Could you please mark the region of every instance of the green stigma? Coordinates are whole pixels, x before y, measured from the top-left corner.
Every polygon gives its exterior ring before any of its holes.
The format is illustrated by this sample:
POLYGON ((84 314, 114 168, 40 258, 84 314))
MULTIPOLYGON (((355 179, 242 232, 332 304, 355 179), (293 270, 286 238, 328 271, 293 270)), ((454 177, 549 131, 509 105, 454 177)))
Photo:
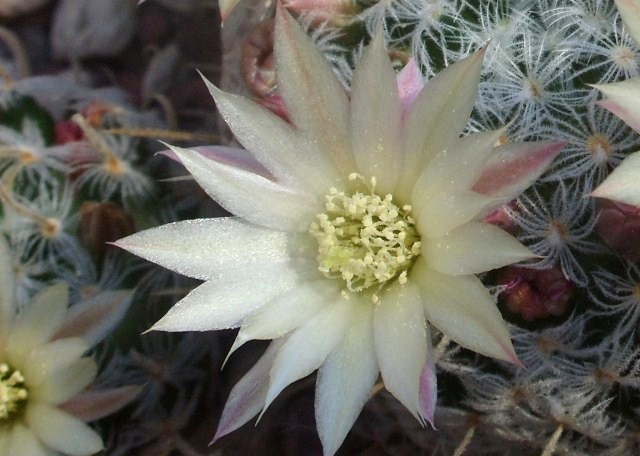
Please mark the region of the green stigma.
POLYGON ((0 425, 7 421, 19 412, 25 404, 28 397, 28 391, 25 385, 25 381, 24 377, 20 371, 14 369, 6 363, 0 363, 0 425))
MULTIPOLYGON (((399 207, 393 203, 393 197, 390 193, 382 197, 375 193, 376 180, 372 177, 368 186, 361 175, 355 173, 348 176, 350 181, 361 180, 366 191, 357 191, 350 194, 331 188, 326 198, 326 212, 317 215, 318 221, 311 224, 309 232, 318 241, 318 269, 328 278, 341 278, 349 291, 360 292, 374 286, 380 287, 387 282, 396 278, 401 284, 406 282, 407 271, 420 253, 420 242, 414 220, 410 215, 411 207, 407 205, 399 207)), ((377 297, 374 293, 372 299, 377 302, 377 297)))

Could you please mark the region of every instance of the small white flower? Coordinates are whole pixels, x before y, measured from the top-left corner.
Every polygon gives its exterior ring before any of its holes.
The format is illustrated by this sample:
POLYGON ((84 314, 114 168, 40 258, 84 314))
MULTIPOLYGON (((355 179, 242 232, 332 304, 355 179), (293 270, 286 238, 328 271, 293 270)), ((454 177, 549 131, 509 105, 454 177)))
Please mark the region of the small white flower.
POLYGON ((460 345, 485 355, 518 363, 505 325, 492 297, 474 274, 532 257, 530 252, 504 231, 480 221, 484 214, 514 198, 544 171, 563 145, 519 143, 493 148, 502 130, 459 138, 474 104, 484 52, 479 52, 449 67, 429 81, 405 113, 396 78, 379 33, 364 53, 353 77, 350 101, 328 64, 291 17, 280 7, 276 18, 275 51, 278 85, 292 125, 248 100, 208 85, 220 112, 239 141, 257 158, 229 163, 229 154, 204 153, 176 148, 171 149, 206 192, 237 217, 193 220, 169 224, 122 239, 116 245, 178 272, 206 281, 171 309, 152 329, 170 331, 199 331, 241 327, 233 351, 250 339, 275 339, 263 357, 231 392, 216 438, 234 430, 270 404, 287 385, 319 369, 316 396, 316 419, 325 454, 334 454, 368 398, 379 372, 386 388, 421 422, 432 420, 437 390, 428 321, 460 345))

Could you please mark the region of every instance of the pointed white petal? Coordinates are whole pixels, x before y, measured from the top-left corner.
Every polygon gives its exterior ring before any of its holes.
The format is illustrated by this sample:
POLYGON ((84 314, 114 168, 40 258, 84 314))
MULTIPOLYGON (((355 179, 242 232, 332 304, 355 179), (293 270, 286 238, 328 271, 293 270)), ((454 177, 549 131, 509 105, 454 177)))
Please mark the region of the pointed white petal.
POLYGON ((286 106, 290 118, 299 131, 310 140, 318 144, 319 152, 332 157, 340 172, 346 175, 356 170, 349 139, 349 107, 346 93, 334 74, 331 67, 311 40, 283 7, 278 3, 274 36, 274 50, 278 88, 286 106))
POLYGON ((424 86, 420 70, 416 63, 415 59, 412 57, 404 67, 397 75, 397 82, 403 117, 407 114, 419 94, 422 90, 424 86))
POLYGON ((326 307, 304 325, 291 334, 277 355, 270 373, 270 381, 265 404, 265 409, 286 386, 310 374, 322 364, 329 353, 341 342, 350 322, 353 309, 353 303, 340 296, 335 302, 326 307))
POLYGON ((97 366, 93 358, 82 358, 66 366, 61 366, 57 369, 52 371, 47 379, 38 387, 37 396, 46 402, 55 405, 63 403, 67 401, 79 393, 95 380, 97 373, 97 366))
POLYGON ((640 206, 640 152, 635 152, 624 159, 620 165, 591 193, 591 196, 605 198, 621 202, 635 206, 640 206))
POLYGON ((144 387, 137 385, 130 385, 122 387, 103 390, 89 390, 77 395, 68 401, 58 407, 62 410, 85 422, 91 422, 102 418, 116 412, 130 403, 138 396, 144 387))
POLYGON ((207 331, 237 327, 246 316, 276 296, 287 291, 297 284, 298 277, 297 273, 279 265, 272 265, 269 271, 247 271, 246 279, 231 281, 209 281, 197 287, 170 309, 164 317, 153 326, 151 330, 170 331, 207 331))
POLYGON ((7 443, 8 449, 7 456, 23 456, 27 455, 32 456, 48 456, 49 452, 41 444, 35 434, 21 423, 17 423, 10 431, 10 435, 7 443))
POLYGON ((266 351, 258 361, 234 386, 226 403, 215 435, 212 442, 213 443, 225 435, 239 428, 256 415, 264 406, 269 383, 269 374, 276 356, 286 339, 279 339, 272 342, 266 351))
MULTIPOLYGON (((214 145, 210 146, 204 146, 192 147, 189 149, 200 154, 205 158, 244 170, 251 173, 260 175, 271 180, 275 180, 272 174, 247 150, 241 148, 214 145)), ((156 155, 162 155, 167 157, 182 164, 178 156, 170 149, 156 152, 156 155)))
POLYGON ((30 427, 39 438, 47 445, 57 451, 73 456, 83 456, 95 454, 103 448, 102 440, 99 435, 84 423, 68 414, 43 403, 37 402, 26 407, 25 417, 30 427))
POLYGON ((261 228, 236 218, 222 218, 187 220, 164 225, 146 230, 116 241, 115 245, 141 257, 184 275, 204 280, 214 278, 231 267, 235 267, 262 262, 267 263, 285 260, 300 253, 297 247, 296 235, 290 233, 261 228))
POLYGON ((68 302, 68 286, 59 284, 47 288, 36 295, 31 302, 18 316, 11 334, 10 349, 19 357, 18 353, 26 353, 33 348, 39 346, 52 338, 62 325, 66 317, 68 302))
POLYGON ((226 20, 231 12, 234 8, 239 2, 239 0, 219 0, 219 4, 221 16, 221 20, 222 22, 226 21, 226 20))
POLYGON ((68 311, 64 325, 54 334, 53 339, 58 339, 74 337, 80 337, 86 341, 92 346, 96 344, 105 337, 118 325, 131 304, 132 290, 107 290, 74 305, 68 311))
POLYGON ((230 352, 231 353, 248 341, 256 339, 277 339, 295 329, 311 318, 329 304, 337 299, 340 292, 338 281, 321 279, 322 280, 304 283, 288 292, 277 297, 250 315, 243 323, 230 352))
POLYGON ((401 108, 396 77, 384 47, 383 34, 378 33, 371 44, 365 51, 353 75, 351 95, 351 133, 353 151, 359 172, 367 178, 374 176, 377 180, 377 189, 382 195, 393 192, 402 164, 402 150, 400 139, 401 108))
POLYGON ((266 179, 261 176, 205 158, 196 152, 173 146, 169 146, 208 195, 229 211, 257 225, 277 229, 296 231, 305 231, 317 213, 322 212, 322 204, 312 196, 298 193, 282 184, 266 179))
POLYGON ((625 26, 627 31, 632 37, 635 40, 636 44, 640 46, 640 3, 636 0, 615 0, 615 3, 625 26))
POLYGON ((371 303, 353 303, 354 311, 349 329, 343 341, 327 358, 318 373, 315 400, 315 412, 318 431, 325 455, 333 455, 341 444, 369 397, 378 375, 378 367, 374 347, 372 320, 373 313, 371 303))
MULTIPOLYGON (((422 236, 431 238, 439 237, 472 220, 495 202, 494 198, 470 191, 453 193, 445 192, 425 195, 419 204, 420 208, 416 213, 418 230, 422 236)), ((414 207, 417 202, 414 199, 414 207)))
POLYGON ((330 157, 317 150, 313 143, 302 138, 291 125, 270 111, 254 102, 241 96, 227 93, 219 89, 203 77, 220 113, 240 143, 247 149, 280 181, 298 188, 324 192, 345 177, 339 175, 330 157))
POLYGON ((28 378, 30 383, 36 386, 46 382, 53 372, 68 366, 82 357, 89 347, 86 341, 80 338, 69 338, 67 339, 59 339, 37 347, 31 350, 28 354, 26 359, 28 360, 23 367, 25 376, 28 378))
POLYGON ((399 195, 402 199, 408 199, 418 176, 432 158, 441 151, 449 149, 457 140, 470 115, 476 97, 484 50, 482 50, 448 67, 429 80, 413 104, 405 120, 403 131, 405 159, 399 195))
POLYGON ((452 276, 429 269, 422 261, 418 260, 411 271, 411 278, 419 287, 428 321, 453 340, 462 346, 487 356, 518 363, 506 325, 492 297, 476 276, 452 276))
POLYGON ((419 201, 427 194, 436 194, 441 191, 460 192, 469 190, 476 182, 483 172, 486 164, 490 157, 498 150, 494 146, 504 132, 504 129, 472 134, 454 142, 449 149, 442 151, 435 156, 420 175, 412 192, 412 204, 416 205, 415 201, 419 201))
POLYGON ((459 275, 476 274, 528 259, 535 256, 512 236, 499 228, 489 224, 472 222, 461 226, 444 236, 437 238, 421 238, 422 244, 421 256, 429 267, 446 274, 459 275))
POLYGON ((596 103, 608 110, 621 119, 635 131, 640 132, 640 78, 636 77, 628 80, 606 84, 594 84, 593 87, 601 91, 607 98, 606 100, 596 103))
POLYGON ((375 347, 380 370, 386 389, 392 393, 414 416, 421 421, 419 389, 421 372, 427 356, 426 325, 422 301, 417 286, 409 281, 403 285, 397 283, 393 285, 380 296, 380 301, 374 312, 374 327, 375 347))

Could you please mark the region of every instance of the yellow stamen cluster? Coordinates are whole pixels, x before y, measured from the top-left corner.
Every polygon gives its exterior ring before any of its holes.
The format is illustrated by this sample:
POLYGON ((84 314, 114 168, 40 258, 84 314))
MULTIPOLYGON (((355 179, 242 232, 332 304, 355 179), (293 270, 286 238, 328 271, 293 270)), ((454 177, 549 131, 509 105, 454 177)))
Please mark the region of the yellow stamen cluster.
MULTIPOLYGON (((381 285, 397 277, 400 283, 406 283, 407 271, 420 251, 420 243, 413 218, 409 215, 412 207, 406 205, 401 208, 395 205, 391 194, 381 197, 375 193, 376 180, 372 178, 365 192, 357 191, 351 194, 331 188, 326 198, 326 212, 317 215, 318 221, 311 224, 309 232, 318 242, 318 252, 317 259, 320 271, 327 277, 344 279, 348 291, 359 292, 375 285, 381 285)), ((349 177, 349 181, 364 180, 361 175, 353 173, 349 177)), ((376 301, 375 293, 372 299, 376 301)))
POLYGON ((25 380, 21 372, 13 369, 6 363, 0 363, 0 425, 5 420, 7 420, 14 414, 20 410, 20 408, 28 398, 28 392, 25 384, 25 380))

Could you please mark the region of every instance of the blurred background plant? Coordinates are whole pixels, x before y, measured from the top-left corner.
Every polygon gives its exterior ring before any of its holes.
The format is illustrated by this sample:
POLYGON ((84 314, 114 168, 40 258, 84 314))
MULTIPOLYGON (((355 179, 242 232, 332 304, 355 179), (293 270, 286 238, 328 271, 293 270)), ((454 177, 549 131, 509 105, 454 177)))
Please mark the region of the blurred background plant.
MULTIPOLYGON (((10 244, 18 305, 25 307, 36 292, 61 281, 70 286, 71 308, 105 290, 134 289, 130 307, 120 326, 94 348, 103 387, 142 385, 142 390, 126 408, 96 423, 109 455, 206 454, 321 454, 313 420, 313 379, 302 380, 283 393, 255 428, 249 425, 208 447, 230 388, 264 350, 262 343, 247 344, 220 369, 234 336, 231 331, 214 334, 142 333, 195 284, 104 244, 134 232, 170 221, 223 214, 175 162, 153 154, 163 148, 156 138, 188 146, 234 141, 215 116, 213 105, 194 67, 229 91, 248 95, 286 119, 274 76, 272 52, 274 1, 242 0, 226 18, 221 30, 217 2, 202 0, 91 0, 26 1, 0 0, 0 175, 1 229, 10 244)), ((630 455, 640 452, 640 345, 636 329, 640 321, 640 230, 638 208, 588 196, 626 156, 640 148, 640 136, 619 119, 595 104, 600 93, 589 85, 626 80, 640 74, 640 49, 625 29, 612 0, 283 0, 327 57, 347 89, 355 62, 375 31, 382 26, 389 52, 399 71, 413 57, 424 80, 483 46, 487 47, 479 95, 467 132, 475 132, 508 125, 501 143, 523 140, 563 140, 567 144, 548 172, 522 197, 488 217, 541 256, 536 261, 485 274, 483 281, 490 286, 510 327, 516 350, 526 370, 474 355, 441 338, 437 347, 440 392, 434 430, 422 427, 383 392, 369 402, 338 454, 590 454, 630 455)))

